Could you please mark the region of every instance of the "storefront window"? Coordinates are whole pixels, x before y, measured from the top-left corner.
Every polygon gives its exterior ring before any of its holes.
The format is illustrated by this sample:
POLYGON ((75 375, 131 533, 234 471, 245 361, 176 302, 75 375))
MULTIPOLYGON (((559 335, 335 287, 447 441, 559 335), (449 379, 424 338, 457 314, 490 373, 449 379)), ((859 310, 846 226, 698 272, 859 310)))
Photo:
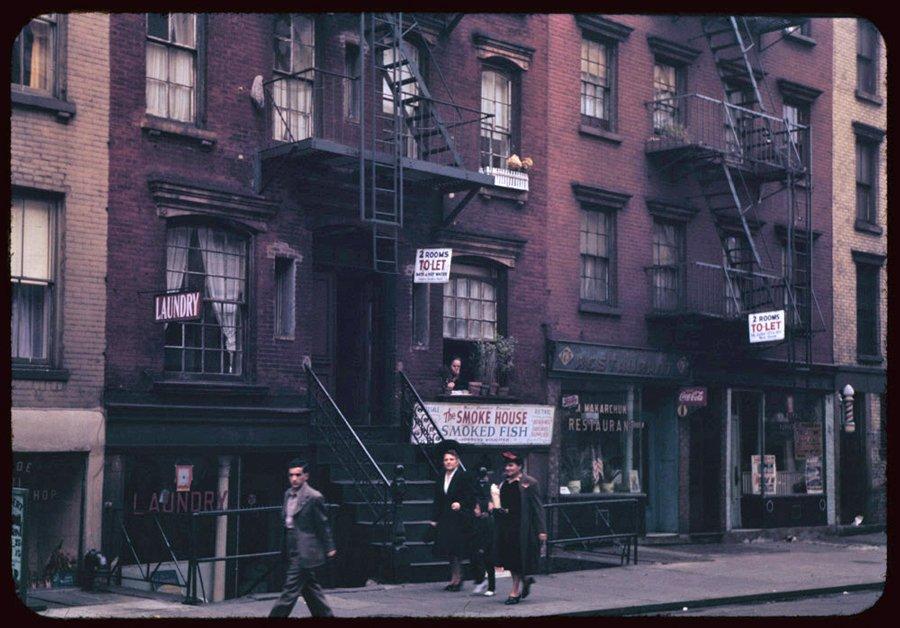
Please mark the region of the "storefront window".
POLYGON ((809 393, 776 391, 767 393, 765 399, 764 447, 769 459, 763 465, 769 476, 765 486, 765 493, 779 495, 818 494, 823 492, 823 428, 824 400, 822 396, 809 393), (774 461, 774 469, 769 469, 774 461))
POLYGON ((636 388, 605 392, 579 394, 577 406, 563 408, 562 440, 559 473, 560 494, 586 493, 641 492, 642 435, 644 424, 640 419, 640 391, 636 388))

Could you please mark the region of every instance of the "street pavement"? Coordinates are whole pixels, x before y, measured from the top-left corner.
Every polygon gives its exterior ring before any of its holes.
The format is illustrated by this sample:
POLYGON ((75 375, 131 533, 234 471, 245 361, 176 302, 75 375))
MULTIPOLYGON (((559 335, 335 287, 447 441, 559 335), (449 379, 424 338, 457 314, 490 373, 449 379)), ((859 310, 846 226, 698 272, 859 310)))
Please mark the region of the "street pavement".
MULTIPOLYGON (((670 613, 682 608, 698 609, 717 605, 733 609, 751 601, 766 602, 815 596, 872 591, 884 582, 886 565, 886 536, 882 533, 857 537, 830 537, 826 540, 784 541, 640 547, 640 564, 580 570, 538 577, 530 598, 515 606, 503 605, 511 585, 509 578, 498 579, 496 597, 473 596, 466 590, 456 593, 442 591, 443 583, 384 585, 328 591, 328 599, 337 617, 381 617, 396 616, 439 617, 487 617, 573 615, 625 615, 670 613)), ((259 595, 199 606, 184 605, 174 596, 137 597, 122 594, 120 589, 114 593, 84 593, 72 591, 68 601, 61 591, 36 592, 32 598, 43 598, 48 607, 39 614, 54 618, 149 617, 185 618, 264 617, 270 611, 276 594, 259 595)), ((301 598, 291 616, 308 617, 308 612, 301 598)))
MULTIPOLYGON (((883 593, 878 591, 861 591, 853 593, 849 592, 825 596, 799 599, 784 602, 752 603, 730 606, 720 606, 698 609, 685 608, 681 610, 665 613, 651 613, 647 615, 678 617, 738 617, 785 616, 789 617, 854 615, 867 611, 877 603, 883 593)), ((882 612, 887 609, 878 608, 882 612)))

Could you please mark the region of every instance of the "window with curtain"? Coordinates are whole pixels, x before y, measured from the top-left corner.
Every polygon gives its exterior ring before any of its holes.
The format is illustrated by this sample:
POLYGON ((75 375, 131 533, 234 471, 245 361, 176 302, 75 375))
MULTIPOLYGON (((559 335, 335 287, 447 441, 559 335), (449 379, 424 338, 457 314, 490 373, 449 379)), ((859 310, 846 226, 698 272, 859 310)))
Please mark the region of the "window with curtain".
POLYGON ((189 13, 147 13, 146 69, 146 101, 148 114, 185 122, 194 122, 196 106, 195 102, 197 79, 197 32, 196 15, 189 13))
POLYGON ((13 85, 51 93, 55 91, 56 54, 58 30, 56 16, 52 14, 44 14, 31 20, 20 32, 14 42, 11 61, 11 81, 13 85))
POLYGON ((202 296, 201 320, 167 323, 165 330, 165 371, 172 372, 207 374, 236 375, 242 374, 244 323, 247 315, 246 296, 247 239, 239 234, 219 228, 203 226, 172 226, 167 231, 166 268, 166 288, 168 292, 199 290, 202 296))
POLYGON ((496 272, 484 267, 465 265, 454 262, 454 268, 449 282, 444 285, 443 316, 444 338, 463 340, 495 340, 497 335, 498 308, 497 279, 496 272))
POLYGON ((481 121, 481 167, 507 169, 507 159, 512 153, 512 82, 510 78, 498 70, 483 70, 481 76, 481 112, 493 116, 481 121))
POLYGON ((10 247, 11 290, 12 300, 11 334, 12 358, 14 362, 45 364, 50 362, 51 326, 55 293, 54 270, 54 255, 56 243, 55 224, 55 206, 52 202, 26 197, 14 196, 11 204, 10 247))
POLYGON ((653 308, 659 310, 673 310, 678 308, 682 302, 683 292, 682 288, 683 248, 684 228, 682 224, 655 219, 653 223, 652 244, 653 261, 652 274, 653 298, 653 308))
POLYGON ((681 104, 677 97, 681 94, 681 89, 683 68, 656 61, 653 68, 654 107, 653 112, 654 131, 658 133, 671 133, 677 131, 682 126, 683 120, 681 113, 681 104))
POLYGON ((277 337, 290 339, 294 337, 296 316, 295 311, 296 278, 296 262, 295 258, 276 257, 275 262, 275 333, 277 337))
POLYGON ((345 116, 350 119, 358 120, 360 116, 360 99, 359 92, 360 82, 358 77, 360 77, 359 47, 348 43, 345 48, 344 61, 344 75, 351 78, 344 78, 344 98, 345 116))
POLYGON ((612 73, 612 56, 614 52, 614 46, 596 41, 591 39, 583 38, 581 44, 581 109, 582 123, 608 130, 612 130, 612 73))
POLYGON ((314 18, 296 14, 277 14, 275 18, 273 40, 274 73, 276 79, 273 84, 273 138, 280 141, 297 141, 311 137, 314 133, 315 30, 314 18))
POLYGON ((856 268, 856 305, 857 355, 867 357, 880 356, 878 309, 879 299, 879 268, 873 265, 857 263, 856 268))
MULTIPOLYGON (((408 64, 401 64, 391 68, 393 63, 400 63, 401 59, 394 60, 394 49, 388 48, 381 51, 382 66, 384 67, 382 79, 382 112, 392 117, 394 110, 394 97, 392 85, 399 85, 401 101, 420 96, 419 85, 415 82, 404 84, 402 83, 413 78, 413 74, 408 64)), ((402 131, 405 137, 403 149, 405 156, 414 158, 418 156, 418 143, 414 136, 416 123, 412 121, 412 125, 404 124, 402 131)), ((406 40, 401 40, 400 45, 402 57, 412 62, 422 72, 420 61, 420 52, 417 46, 406 40)), ((420 101, 414 100, 403 106, 403 115, 407 118, 414 118, 420 106, 420 101)), ((387 131, 393 130, 389 125, 387 131)))
MULTIPOLYGON (((784 103, 783 108, 783 117, 787 126, 786 130, 796 149, 801 163, 803 167, 809 167, 810 163, 809 152, 809 136, 810 110, 808 105, 796 103, 784 103)), ((792 160, 795 157, 791 155, 792 160)))
POLYGON ((857 19, 857 89, 865 94, 878 95, 877 62, 879 43, 879 36, 876 27, 866 19, 857 19))
POLYGON ((611 279, 611 264, 614 253, 613 223, 614 213, 590 209, 581 209, 580 241, 581 264, 580 285, 580 299, 588 301, 615 305, 614 288, 611 279))
POLYGON ((871 224, 876 224, 877 220, 875 189, 878 153, 878 144, 857 136, 855 145, 856 155, 856 202, 857 218, 861 221, 871 224))

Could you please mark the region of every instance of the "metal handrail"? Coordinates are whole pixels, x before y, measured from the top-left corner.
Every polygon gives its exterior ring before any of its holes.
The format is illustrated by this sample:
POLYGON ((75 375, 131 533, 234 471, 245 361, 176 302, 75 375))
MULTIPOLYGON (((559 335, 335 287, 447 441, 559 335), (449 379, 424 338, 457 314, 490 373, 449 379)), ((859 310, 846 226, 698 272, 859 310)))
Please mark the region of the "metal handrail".
MULTIPOLYGON (((399 370, 401 387, 401 398, 409 408, 404 408, 403 416, 407 418, 411 434, 423 455, 427 460, 435 474, 439 474, 440 471, 427 450, 427 446, 436 445, 445 440, 426 407, 424 402, 404 372, 399 370)), ((460 466, 464 472, 466 468, 460 459, 460 466)))

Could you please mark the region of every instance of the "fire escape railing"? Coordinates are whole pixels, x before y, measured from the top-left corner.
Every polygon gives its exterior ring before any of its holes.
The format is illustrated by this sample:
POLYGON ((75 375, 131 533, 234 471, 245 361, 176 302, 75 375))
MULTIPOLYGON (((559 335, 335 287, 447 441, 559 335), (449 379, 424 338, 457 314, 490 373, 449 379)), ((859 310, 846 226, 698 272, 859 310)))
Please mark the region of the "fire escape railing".
MULTIPOLYGON (((435 474, 439 476, 440 470, 433 457, 435 447, 444 440, 424 402, 404 372, 399 370, 399 380, 400 413, 406 426, 410 431, 410 438, 418 447, 423 456, 428 462, 435 474)), ((465 472, 465 467, 460 461, 460 466, 465 472)))

